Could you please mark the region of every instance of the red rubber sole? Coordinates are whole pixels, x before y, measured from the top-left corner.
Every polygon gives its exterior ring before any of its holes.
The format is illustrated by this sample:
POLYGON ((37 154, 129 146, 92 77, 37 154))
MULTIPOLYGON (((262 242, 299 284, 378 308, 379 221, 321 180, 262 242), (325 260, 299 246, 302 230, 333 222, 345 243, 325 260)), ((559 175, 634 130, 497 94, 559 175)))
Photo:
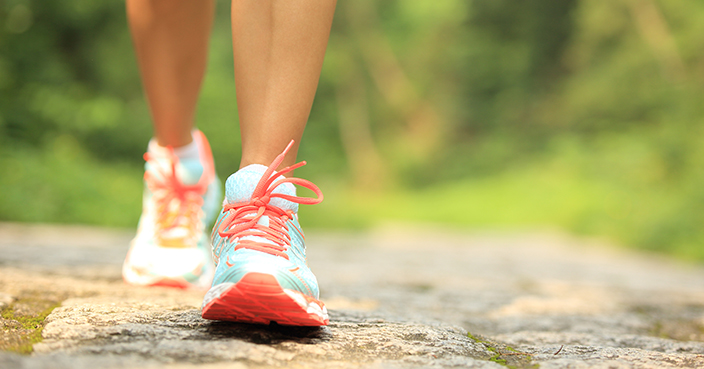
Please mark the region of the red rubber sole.
POLYGON ((261 324, 268 324, 272 322, 282 325, 305 326, 316 326, 327 325, 329 321, 324 304, 318 300, 291 290, 285 291, 273 276, 261 273, 248 273, 238 282, 230 286, 219 295, 204 303, 201 316, 205 319, 261 324))
POLYGON ((163 279, 154 283, 149 285, 149 286, 160 287, 165 287, 181 289, 188 289, 193 287, 188 283, 189 282, 170 279, 163 279))

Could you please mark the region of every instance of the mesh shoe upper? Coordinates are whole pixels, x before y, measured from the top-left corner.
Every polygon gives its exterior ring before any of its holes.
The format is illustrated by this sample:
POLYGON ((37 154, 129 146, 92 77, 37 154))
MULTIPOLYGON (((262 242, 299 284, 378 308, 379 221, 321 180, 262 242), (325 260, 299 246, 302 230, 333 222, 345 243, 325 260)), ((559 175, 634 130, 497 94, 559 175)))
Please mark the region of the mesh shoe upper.
POLYGON ((261 273, 274 276, 282 288, 297 291, 303 294, 318 299, 319 293, 317 281, 306 262, 304 235, 299 224, 297 214, 298 204, 316 204, 322 201, 323 197, 319 188, 310 182, 299 178, 286 178, 282 175, 306 164, 303 162, 275 172, 290 146, 268 168, 261 165, 251 165, 240 170, 228 178, 226 185, 226 203, 215 224, 212 234, 213 257, 217 264, 213 286, 225 283, 236 283, 249 273, 261 273), (296 196, 294 184, 311 189, 318 198, 305 198, 296 196))

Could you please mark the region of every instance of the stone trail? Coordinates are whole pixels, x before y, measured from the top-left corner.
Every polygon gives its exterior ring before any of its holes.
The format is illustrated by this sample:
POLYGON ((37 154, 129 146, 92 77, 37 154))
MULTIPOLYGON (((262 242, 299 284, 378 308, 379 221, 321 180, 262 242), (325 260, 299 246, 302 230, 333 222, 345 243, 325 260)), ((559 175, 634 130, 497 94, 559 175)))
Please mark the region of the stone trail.
MULTIPOLYGON (((308 233, 309 263, 320 281, 323 298, 330 311, 331 325, 320 328, 266 326, 204 321, 199 314, 202 293, 161 288, 134 288, 121 283, 120 266, 132 233, 128 231, 81 227, 0 224, 0 309, 29 312, 42 310, 53 301, 62 303, 46 318, 43 339, 29 356, 0 351, 0 368, 265 368, 274 367, 351 368, 355 367, 404 368, 441 367, 484 368, 695 368, 704 367, 704 268, 551 233, 467 233, 437 229, 413 230, 389 227, 368 233, 308 233)), ((1 317, 3 340, 11 340, 12 321, 1 317)))

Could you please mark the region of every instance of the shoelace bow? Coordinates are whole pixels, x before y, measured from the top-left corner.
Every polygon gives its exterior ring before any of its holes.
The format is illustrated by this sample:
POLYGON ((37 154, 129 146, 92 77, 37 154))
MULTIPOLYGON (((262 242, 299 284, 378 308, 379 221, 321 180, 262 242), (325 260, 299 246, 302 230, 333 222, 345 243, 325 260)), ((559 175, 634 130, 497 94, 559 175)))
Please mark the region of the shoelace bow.
MULTIPOLYGON (((208 181, 208 177, 210 168, 204 168, 204 172, 201 176, 199 182, 193 185, 185 185, 177 178, 176 171, 176 164, 178 160, 172 148, 168 147, 171 158, 170 171, 164 170, 158 166, 145 172, 144 177, 148 187, 152 193, 153 198, 157 204, 157 225, 165 230, 171 229, 181 225, 185 225, 191 229, 198 221, 196 216, 200 210, 203 204, 203 195, 207 191, 208 181), (177 213, 173 214, 171 207, 176 200, 177 213), (158 175, 152 172, 152 170, 158 172, 158 175)), ((149 161, 154 158, 149 153, 144 153, 144 160, 149 161)))
POLYGON ((228 214, 218 228, 219 235, 224 238, 240 238, 234 250, 246 248, 267 253, 289 259, 285 253, 291 244, 291 237, 286 222, 294 217, 294 212, 290 210, 285 210, 270 204, 271 199, 278 197, 295 203, 312 205, 320 203, 323 199, 323 195, 320 189, 313 183, 304 179, 283 177, 283 175, 305 165, 305 161, 289 166, 274 174, 275 170, 281 163, 294 142, 293 139, 285 149, 272 163, 267 169, 258 183, 253 192, 251 200, 245 203, 225 204, 224 209, 228 214), (282 194, 273 192, 278 186, 285 183, 289 183, 310 189, 315 193, 316 198, 301 197, 282 194), (251 239, 241 239, 247 236, 256 236, 268 241, 264 242, 251 239), (263 215, 268 217, 268 225, 258 224, 263 215))

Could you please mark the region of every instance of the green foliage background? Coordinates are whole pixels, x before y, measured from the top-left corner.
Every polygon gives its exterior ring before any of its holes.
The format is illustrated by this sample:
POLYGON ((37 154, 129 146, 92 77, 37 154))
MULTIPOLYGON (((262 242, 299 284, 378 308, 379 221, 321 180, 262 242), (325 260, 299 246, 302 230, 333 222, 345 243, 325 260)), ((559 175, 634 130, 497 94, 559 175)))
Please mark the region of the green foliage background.
MULTIPOLYGON (((326 194, 325 203, 302 211, 309 227, 367 227, 386 221, 434 222, 474 228, 558 227, 578 233, 608 237, 624 244, 704 261, 704 103, 704 3, 693 1, 631 0, 598 1, 594 0, 443 0, 358 0, 339 3, 318 93, 299 157, 311 163, 297 173, 318 183, 326 194)), ((0 0, 0 220, 97 224, 133 227, 140 213, 142 155, 151 134, 149 113, 142 94, 122 1, 43 2, 26 0, 0 0)), ((210 138, 221 178, 238 169, 239 147, 227 1, 220 1, 212 38, 208 72, 199 105, 198 125, 210 138)))

